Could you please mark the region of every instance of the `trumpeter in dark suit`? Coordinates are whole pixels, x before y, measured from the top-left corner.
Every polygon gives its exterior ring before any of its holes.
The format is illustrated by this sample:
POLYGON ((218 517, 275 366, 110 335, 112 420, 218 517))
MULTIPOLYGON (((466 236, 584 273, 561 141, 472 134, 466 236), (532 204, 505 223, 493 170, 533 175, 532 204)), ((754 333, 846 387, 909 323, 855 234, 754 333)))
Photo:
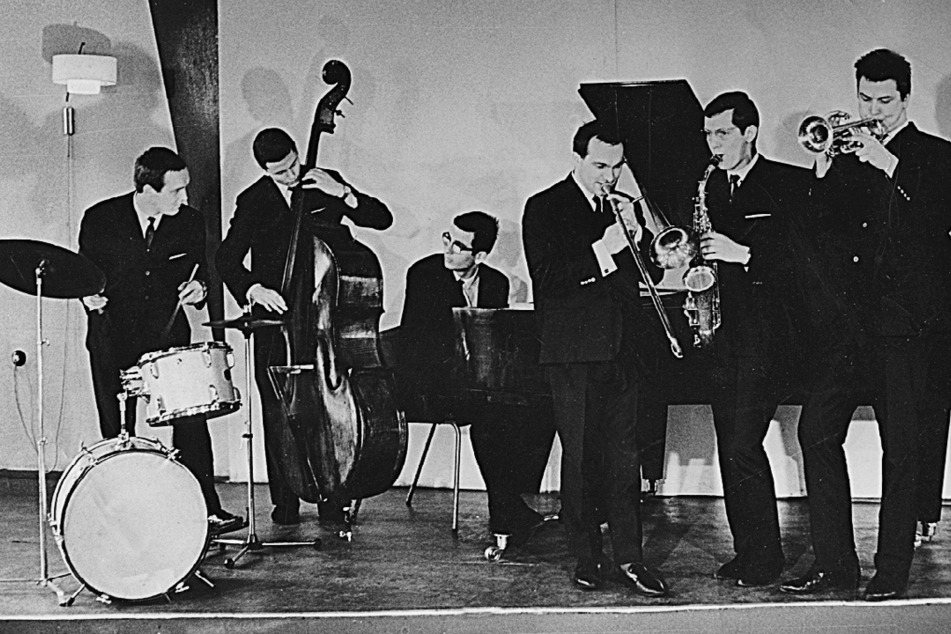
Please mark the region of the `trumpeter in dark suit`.
POLYGON ((817 155, 814 191, 819 206, 815 226, 830 279, 853 307, 860 326, 858 333, 829 348, 815 387, 802 412, 799 429, 808 492, 815 563, 807 574, 782 586, 784 591, 802 594, 837 588, 857 588, 860 575, 851 517, 851 497, 843 445, 855 406, 872 397, 883 449, 883 479, 875 573, 863 592, 866 600, 883 600, 904 594, 914 553, 916 489, 919 465, 918 437, 931 423, 920 419, 920 407, 934 381, 933 351, 948 349, 951 248, 949 237, 951 197, 951 143, 921 131, 906 118, 912 81, 910 63, 892 50, 878 49, 862 57, 854 64, 859 116, 881 122, 885 138, 857 130, 846 153, 832 160, 825 152, 817 155), (848 378, 867 371, 861 382, 874 388, 870 393, 850 386, 848 378))
POLYGON ((596 120, 578 128, 573 143, 575 165, 569 177, 528 199, 523 216, 523 241, 532 284, 541 341, 540 362, 547 366, 553 394, 556 427, 563 449, 561 479, 561 518, 566 527, 569 549, 576 561, 573 580, 582 589, 596 589, 603 584, 604 561, 600 523, 607 515, 617 573, 639 594, 658 597, 667 593, 667 584, 644 564, 639 504, 640 480, 635 429, 638 391, 648 349, 663 349, 656 339, 663 336, 641 305, 638 289, 639 278, 625 231, 609 208, 617 205, 642 248, 651 241, 636 217, 634 203, 614 191, 624 160, 624 147, 616 130, 596 120))
MULTIPOLYGON (((291 205, 299 196, 308 225, 328 228, 339 227, 344 217, 357 226, 384 230, 392 224, 392 214, 382 202, 353 188, 336 171, 301 165, 296 144, 284 130, 269 127, 257 133, 252 149, 255 160, 265 172, 256 182, 239 194, 229 230, 217 253, 216 262, 219 274, 238 304, 260 307, 260 317, 275 319, 287 311, 286 298, 281 296, 284 268, 295 221, 291 205), (249 252, 251 256, 250 268, 243 263, 249 252)), ((283 364, 284 347, 278 329, 260 329, 254 335, 255 377, 261 401, 269 488, 274 509, 271 518, 277 523, 286 525, 299 523, 299 499, 286 482, 278 456, 281 449, 279 437, 281 406, 268 377, 267 366, 283 364)), ((322 518, 330 520, 337 519, 338 511, 322 508, 322 518)))
POLYGON ((763 443, 776 407, 789 395, 791 384, 783 372, 796 356, 789 326, 790 300, 799 269, 793 264, 798 254, 790 252, 791 220, 806 202, 807 170, 768 159, 756 151, 760 112, 744 92, 727 92, 713 99, 704 109, 704 129, 709 149, 719 163, 707 181, 705 199, 712 231, 701 236, 701 252, 708 261, 717 262, 721 320, 712 345, 697 358, 709 370, 714 421, 726 512, 734 541, 735 557, 717 570, 715 576, 746 587, 766 585, 779 577, 784 563, 773 477, 763 443))
MULTIPOLYGON (((430 255, 414 263, 407 271, 405 296, 400 327, 400 382, 405 408, 410 416, 418 396, 448 395, 455 336, 452 307, 508 308, 509 282, 504 273, 486 264, 485 260, 495 243, 498 232, 498 220, 483 212, 473 211, 456 216, 443 236, 443 253, 430 255)), ((470 429, 471 444, 487 489, 490 528, 493 532, 510 534, 513 543, 523 543, 543 521, 542 516, 527 505, 520 495, 526 483, 537 478, 550 452, 554 432, 550 419, 538 420, 536 413, 525 412, 526 418, 514 417, 510 408, 492 408, 491 404, 471 405, 491 412, 459 412, 477 419, 470 429)))
MULTIPOLYGON (((121 426, 117 394, 121 391, 120 371, 133 367, 143 353, 190 344, 191 331, 185 314, 177 309, 178 303, 200 307, 206 296, 205 220, 199 212, 187 205, 186 188, 190 180, 187 166, 179 156, 167 148, 153 147, 144 152, 134 163, 134 192, 100 202, 84 212, 79 235, 79 250, 106 273, 106 285, 103 293, 82 299, 88 314, 87 342, 102 436, 106 439, 120 435, 121 426), (175 319, 166 337, 163 332, 174 313, 175 319), (197 277, 188 281, 197 264, 197 277)), ((208 509, 211 530, 219 532, 240 526, 242 519, 223 510, 214 488, 212 447, 205 417, 190 417, 173 423, 173 443, 183 464, 199 479, 208 509)), ((135 408, 132 402, 126 409, 125 430, 132 436, 135 432, 135 408)))

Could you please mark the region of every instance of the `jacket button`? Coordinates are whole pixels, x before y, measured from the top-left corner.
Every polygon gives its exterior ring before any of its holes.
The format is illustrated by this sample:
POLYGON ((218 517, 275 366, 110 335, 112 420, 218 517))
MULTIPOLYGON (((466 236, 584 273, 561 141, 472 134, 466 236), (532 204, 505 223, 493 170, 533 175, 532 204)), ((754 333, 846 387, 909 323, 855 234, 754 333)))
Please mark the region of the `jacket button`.
POLYGON ((860 259, 858 255, 854 255, 852 259, 853 263, 858 263, 860 259))
POLYGON ((145 276, 150 276, 150 271, 146 270, 148 271, 145 271, 145 276))

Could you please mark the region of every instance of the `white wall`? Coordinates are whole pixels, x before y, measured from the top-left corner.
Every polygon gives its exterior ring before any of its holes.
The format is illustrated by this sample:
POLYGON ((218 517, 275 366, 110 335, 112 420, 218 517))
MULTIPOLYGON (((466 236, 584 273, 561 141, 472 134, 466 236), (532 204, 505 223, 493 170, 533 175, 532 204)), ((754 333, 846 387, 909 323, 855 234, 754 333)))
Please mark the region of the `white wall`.
MULTIPOLYGON (((353 183, 387 202, 396 215, 394 226, 384 233, 358 231, 379 255, 385 272, 385 328, 398 323, 406 268, 412 261, 439 248, 439 236, 455 213, 482 208, 502 219, 502 237, 489 262, 511 275, 515 299, 526 300, 530 292, 518 228, 522 207, 528 195, 564 176, 570 168, 570 135, 590 114, 576 92, 580 82, 688 78, 702 103, 728 88, 747 90, 762 110, 761 150, 768 155, 802 164, 810 160, 795 144, 795 130, 805 113, 854 108, 852 62, 872 47, 889 46, 907 55, 914 67, 911 116, 924 129, 951 137, 951 3, 940 0, 826 2, 749 0, 710 2, 701 1, 435 0, 270 0, 220 0, 220 30, 223 217, 229 220, 234 197, 259 174, 249 151, 252 137, 264 125, 285 125, 303 144, 319 98, 327 89, 318 76, 324 61, 336 56, 353 71, 353 85, 335 134, 321 138, 320 162, 340 170, 353 183)), ((11 1, 0 24, 0 49, 6 62, 0 75, 0 151, 8 167, 0 177, 0 237, 28 237, 74 247, 82 210, 94 201, 130 188, 132 160, 148 144, 172 142, 146 0, 11 1), (78 130, 70 160, 58 125, 64 90, 49 82, 49 61, 43 57, 44 28, 75 22, 106 35, 120 58, 120 84, 97 97, 74 97, 78 130)), ((58 300, 47 304, 47 414, 51 456, 61 468, 82 440, 95 441, 97 428, 84 347, 85 324, 77 302, 58 300)), ((20 422, 15 395, 19 395, 27 427, 32 421, 34 320, 31 299, 0 287, 0 361, 14 348, 26 349, 32 361, 16 372, 0 367, 0 468, 29 469, 36 463, 31 443, 20 422)), ((706 409, 674 408, 666 487, 672 490, 717 489, 712 429, 706 409)), ((240 414, 212 421, 218 471, 240 478, 244 472, 240 414)), ((795 416, 783 417, 773 468, 784 473, 791 494, 801 490, 794 440, 795 416)), ((878 446, 871 425, 859 423, 850 440, 851 464, 874 464, 878 446)))

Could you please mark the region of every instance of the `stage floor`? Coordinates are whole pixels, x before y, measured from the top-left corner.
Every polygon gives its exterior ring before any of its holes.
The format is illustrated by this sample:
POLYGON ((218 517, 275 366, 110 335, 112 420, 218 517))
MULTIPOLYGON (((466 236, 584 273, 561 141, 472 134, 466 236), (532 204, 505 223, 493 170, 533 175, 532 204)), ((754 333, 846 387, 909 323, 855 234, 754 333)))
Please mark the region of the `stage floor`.
MULTIPOLYGON (((578 591, 569 580, 574 565, 567 554, 562 527, 556 523, 542 529, 529 544, 493 563, 484 559, 485 548, 493 543, 487 529, 484 492, 462 492, 459 533, 451 533, 452 491, 424 489, 417 492, 412 509, 404 505, 405 489, 394 489, 363 503, 351 543, 340 539, 317 522, 315 506, 304 504, 300 527, 282 528, 271 523, 266 485, 256 486, 258 537, 267 541, 321 538, 322 548, 269 549, 247 555, 231 570, 222 561, 235 550, 210 550, 198 568, 215 584, 212 589, 192 577, 187 591, 142 603, 102 604, 89 590, 80 593, 71 607, 59 607, 55 594, 30 582, 6 582, 0 585, 0 631, 62 631, 63 618, 86 631, 125 631, 118 624, 144 618, 168 623, 161 631, 231 631, 296 630, 312 619, 325 623, 321 631, 624 631, 654 629, 657 623, 680 624, 679 631, 706 631, 746 623, 752 632, 757 618, 766 618, 778 630, 807 631, 811 620, 831 626, 825 610, 882 628, 884 614, 849 591, 804 599, 780 593, 777 586, 746 590, 711 578, 714 570, 733 555, 722 502, 719 498, 669 498, 652 500, 644 505, 645 552, 648 563, 662 573, 672 587, 669 598, 650 600, 636 596, 614 580, 601 592, 578 591), (634 629, 628 614, 640 614, 634 629), (680 613, 681 621, 671 620, 672 613, 680 613)), ((0 579, 34 579, 39 576, 38 529, 34 481, 0 481, 3 537, 0 547, 0 579)), ((947 623, 951 613, 944 599, 951 596, 951 534, 939 531, 937 540, 917 550, 907 600, 895 603, 905 627, 914 621, 924 628, 935 619, 947 623)), ((804 572, 810 564, 807 505, 803 499, 780 502, 786 563, 784 578, 804 572)), ((865 583, 871 576, 876 533, 877 503, 854 503, 853 511, 865 583)), ((225 508, 237 512, 246 506, 246 486, 227 483, 217 485, 225 508)), ((51 576, 69 572, 50 536, 48 544, 51 576)), ((542 513, 558 510, 557 495, 532 496, 530 500, 542 513)), ((70 574, 57 581, 69 593, 80 586, 70 574)), ((244 539, 245 530, 229 535, 244 539)))

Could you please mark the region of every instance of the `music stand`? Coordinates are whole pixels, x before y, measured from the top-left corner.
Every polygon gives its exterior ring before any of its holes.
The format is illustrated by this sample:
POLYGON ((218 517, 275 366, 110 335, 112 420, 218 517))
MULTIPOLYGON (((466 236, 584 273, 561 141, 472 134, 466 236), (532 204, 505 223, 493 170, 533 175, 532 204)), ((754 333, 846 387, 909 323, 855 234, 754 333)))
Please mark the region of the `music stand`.
POLYGON ((247 406, 246 430, 242 437, 246 439, 246 449, 248 468, 247 502, 248 506, 248 532, 245 539, 213 538, 212 543, 222 548, 231 545, 241 547, 234 556, 224 559, 225 568, 232 569, 240 558, 250 551, 260 552, 267 547, 285 548, 302 547, 320 548, 322 541, 318 538, 306 541, 260 541, 256 532, 255 506, 252 415, 253 411, 251 387, 254 366, 252 360, 253 351, 252 340, 254 331, 260 328, 283 326, 283 321, 271 319, 256 319, 252 317, 250 303, 241 317, 232 320, 210 321, 202 324, 214 328, 229 328, 239 330, 244 337, 246 378, 245 387, 247 406))
POLYGON ((44 281, 48 281, 44 295, 51 298, 79 298, 101 293, 105 286, 105 278, 102 272, 90 261, 82 255, 48 243, 30 240, 0 240, 0 282, 15 289, 36 296, 36 318, 37 408, 37 436, 36 440, 39 507, 39 579, 10 579, 3 582, 34 582, 55 592, 61 606, 68 605, 71 601, 53 579, 69 575, 65 573, 53 577, 49 577, 46 547, 46 524, 48 520, 45 450, 46 440, 44 427, 43 358, 42 301, 44 294, 44 281))

